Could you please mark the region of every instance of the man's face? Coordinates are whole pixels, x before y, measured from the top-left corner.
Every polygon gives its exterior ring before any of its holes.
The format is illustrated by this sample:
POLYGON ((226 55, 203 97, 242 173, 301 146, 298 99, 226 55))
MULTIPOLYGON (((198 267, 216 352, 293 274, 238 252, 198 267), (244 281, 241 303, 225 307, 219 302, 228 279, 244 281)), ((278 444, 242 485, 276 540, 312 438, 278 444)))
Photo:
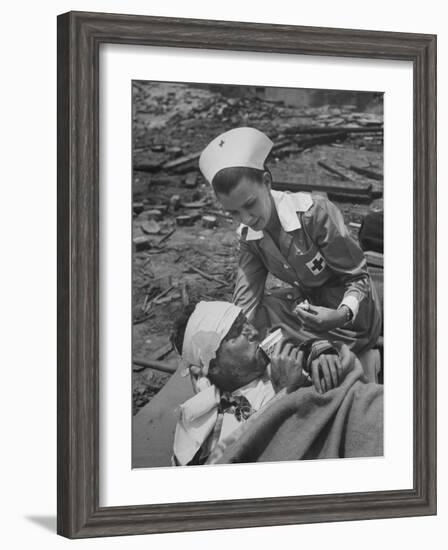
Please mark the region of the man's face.
POLYGON ((267 358, 259 347, 260 340, 258 331, 245 319, 240 322, 236 322, 229 332, 226 338, 221 344, 216 356, 216 368, 214 372, 215 383, 222 389, 226 391, 232 391, 250 382, 263 374, 268 363, 267 358))

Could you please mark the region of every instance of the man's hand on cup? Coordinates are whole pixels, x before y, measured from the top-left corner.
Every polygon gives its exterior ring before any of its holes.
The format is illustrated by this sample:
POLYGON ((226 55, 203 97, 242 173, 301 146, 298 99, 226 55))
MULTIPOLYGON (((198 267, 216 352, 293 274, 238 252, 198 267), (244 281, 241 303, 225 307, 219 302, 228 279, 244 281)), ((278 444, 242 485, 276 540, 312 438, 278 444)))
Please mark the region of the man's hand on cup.
POLYGON ((284 388, 289 392, 293 391, 303 385, 307 378, 302 369, 303 357, 303 351, 301 351, 290 343, 282 341, 277 343, 270 358, 271 362, 271 378, 275 391, 277 392, 284 388))

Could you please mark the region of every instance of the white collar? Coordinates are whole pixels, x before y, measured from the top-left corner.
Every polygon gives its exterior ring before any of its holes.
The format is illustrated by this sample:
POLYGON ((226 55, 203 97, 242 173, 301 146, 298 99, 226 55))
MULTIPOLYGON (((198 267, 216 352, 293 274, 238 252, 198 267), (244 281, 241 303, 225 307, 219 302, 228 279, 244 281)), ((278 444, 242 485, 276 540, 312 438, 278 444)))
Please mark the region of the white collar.
MULTIPOLYGON (((194 456, 213 429, 217 419, 218 409, 221 393, 215 385, 210 385, 179 406, 179 417, 176 427, 173 449, 176 457, 181 465, 186 465, 194 456)), ((275 394, 271 381, 267 376, 262 376, 232 392, 231 396, 243 395, 247 398, 254 410, 258 411, 262 406, 273 398, 275 394)), ((221 432, 225 435, 238 426, 238 421, 228 423, 226 429, 221 432)), ((232 415, 224 415, 232 418, 232 415)))
MULTIPOLYGON (((301 228, 301 224, 296 212, 305 212, 312 206, 313 202, 311 194, 301 192, 297 193, 293 193, 271 190, 271 192, 278 215, 280 223, 285 232, 290 232, 301 228)), ((247 241, 254 240, 260 240, 264 236, 263 231, 256 231, 245 225, 241 224, 236 231, 240 236, 245 228, 247 229, 246 238, 247 241)))

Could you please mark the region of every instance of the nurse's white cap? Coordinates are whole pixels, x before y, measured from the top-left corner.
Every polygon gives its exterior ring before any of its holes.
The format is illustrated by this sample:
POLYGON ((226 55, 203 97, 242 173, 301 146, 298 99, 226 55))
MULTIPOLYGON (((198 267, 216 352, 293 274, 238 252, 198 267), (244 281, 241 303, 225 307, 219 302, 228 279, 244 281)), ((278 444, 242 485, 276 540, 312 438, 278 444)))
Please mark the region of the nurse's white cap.
POLYGON ((199 167, 206 180, 211 183, 215 175, 221 170, 225 168, 236 167, 245 167, 263 170, 265 161, 274 143, 264 134, 257 129, 245 127, 230 130, 220 135, 208 144, 199 157, 199 167))

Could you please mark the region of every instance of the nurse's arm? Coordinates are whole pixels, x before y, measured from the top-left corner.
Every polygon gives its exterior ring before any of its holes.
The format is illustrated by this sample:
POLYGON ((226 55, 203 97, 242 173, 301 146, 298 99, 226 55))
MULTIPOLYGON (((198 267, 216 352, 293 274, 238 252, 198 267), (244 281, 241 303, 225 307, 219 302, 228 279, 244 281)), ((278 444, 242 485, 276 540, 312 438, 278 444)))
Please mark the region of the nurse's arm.
POLYGON ((239 262, 233 298, 233 303, 242 308, 243 312, 251 322, 255 315, 257 307, 262 302, 266 280, 268 272, 258 255, 252 251, 250 245, 244 241, 240 241, 240 247, 239 262))
POLYGON ((323 197, 315 198, 313 206, 303 215, 303 221, 311 237, 320 249, 329 268, 338 275, 345 288, 345 292, 340 305, 346 305, 353 313, 352 320, 356 317, 361 301, 371 292, 371 284, 366 262, 363 252, 359 245, 350 235, 340 211, 333 203, 323 197))

